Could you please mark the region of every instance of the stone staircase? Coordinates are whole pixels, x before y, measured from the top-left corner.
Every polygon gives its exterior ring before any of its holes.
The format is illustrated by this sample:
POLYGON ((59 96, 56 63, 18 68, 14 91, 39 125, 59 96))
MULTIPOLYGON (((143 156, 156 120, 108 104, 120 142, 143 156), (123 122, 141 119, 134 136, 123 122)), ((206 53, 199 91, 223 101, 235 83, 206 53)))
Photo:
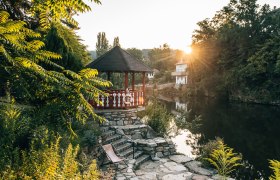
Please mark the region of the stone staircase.
MULTIPOLYGON (((104 139, 104 141, 102 143, 103 145, 108 144, 112 144, 113 147, 117 155, 127 160, 127 161, 135 159, 135 163, 133 165, 133 169, 135 169, 150 158, 150 156, 146 154, 143 153, 143 151, 137 150, 135 146, 134 151, 134 158, 133 155, 133 144, 127 140, 130 140, 125 135, 119 134, 116 133, 115 129, 113 129, 108 126, 103 126, 102 128, 101 126, 102 135, 102 139, 104 139)), ((109 164, 110 162, 107 158, 104 162, 104 164, 109 164)))

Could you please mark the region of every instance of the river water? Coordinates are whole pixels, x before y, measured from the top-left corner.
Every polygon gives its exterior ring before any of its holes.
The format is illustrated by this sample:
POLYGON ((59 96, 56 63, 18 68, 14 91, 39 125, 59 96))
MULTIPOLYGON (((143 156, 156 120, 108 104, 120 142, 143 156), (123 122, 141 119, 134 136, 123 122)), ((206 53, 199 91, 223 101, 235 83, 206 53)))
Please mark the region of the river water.
POLYGON ((209 99, 186 99, 172 98, 160 98, 161 100, 166 106, 169 112, 176 114, 178 107, 187 110, 191 110, 191 116, 200 115, 202 116, 201 125, 199 128, 192 132, 187 129, 179 129, 178 134, 173 134, 171 133, 173 141, 177 144, 177 151, 183 153, 192 157, 196 157, 199 153, 198 146, 205 144, 205 143, 218 137, 223 138, 224 142, 230 147, 234 148, 235 152, 241 153, 246 165, 237 172, 236 179, 267 179, 271 172, 269 168, 268 159, 273 159, 280 160, 280 107, 274 106, 261 105, 237 103, 231 103, 209 99))

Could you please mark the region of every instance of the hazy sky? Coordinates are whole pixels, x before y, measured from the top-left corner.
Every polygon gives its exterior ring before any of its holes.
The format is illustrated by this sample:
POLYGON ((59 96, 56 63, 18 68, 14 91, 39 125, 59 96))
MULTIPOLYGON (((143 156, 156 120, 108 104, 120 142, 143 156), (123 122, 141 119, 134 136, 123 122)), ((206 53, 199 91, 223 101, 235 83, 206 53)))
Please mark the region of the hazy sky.
MULTIPOLYGON (((94 50, 98 32, 105 32, 110 44, 112 44, 114 37, 119 36, 122 47, 127 48, 135 47, 141 49, 158 47, 164 43, 168 43, 171 47, 171 48, 184 50, 191 42, 192 33, 197 27, 196 23, 206 18, 210 18, 219 10, 229 2, 229 0, 101 0, 102 5, 97 5, 91 2, 92 11, 80 15, 76 18, 81 29, 77 31, 78 35, 84 40, 84 44, 88 45, 88 50, 94 50)), ((259 4, 269 3, 272 7, 275 6, 280 7, 280 0, 258 0, 259 4)))

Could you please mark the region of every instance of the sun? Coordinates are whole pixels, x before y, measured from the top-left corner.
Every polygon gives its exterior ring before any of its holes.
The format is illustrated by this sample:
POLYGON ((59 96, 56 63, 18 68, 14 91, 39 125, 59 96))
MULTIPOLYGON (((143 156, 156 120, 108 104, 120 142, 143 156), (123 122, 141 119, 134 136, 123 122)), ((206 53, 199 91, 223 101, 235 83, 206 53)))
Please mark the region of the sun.
POLYGON ((187 46, 184 50, 185 53, 187 54, 191 54, 192 52, 192 48, 189 46, 187 46))

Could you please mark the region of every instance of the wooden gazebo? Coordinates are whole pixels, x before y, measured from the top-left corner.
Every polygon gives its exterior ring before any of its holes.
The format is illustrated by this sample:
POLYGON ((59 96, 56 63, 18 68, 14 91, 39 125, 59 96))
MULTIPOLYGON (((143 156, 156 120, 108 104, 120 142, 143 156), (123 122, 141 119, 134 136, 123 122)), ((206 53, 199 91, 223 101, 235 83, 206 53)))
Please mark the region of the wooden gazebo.
POLYGON ((145 89, 145 73, 152 72, 153 70, 147 66, 141 61, 136 59, 129 53, 118 46, 117 46, 112 49, 89 64, 86 67, 96 69, 100 72, 106 72, 108 80, 110 80, 111 73, 124 73, 124 89, 112 90, 109 89, 105 91, 110 95, 108 97, 100 95, 99 99, 102 103, 102 105, 97 104, 93 103, 92 104, 95 108, 104 109, 114 109, 133 108, 144 105, 145 89), (142 73, 142 88, 139 90, 135 90, 135 73, 142 73), (129 84, 128 77, 129 73, 131 73, 131 87, 130 89, 129 84))

